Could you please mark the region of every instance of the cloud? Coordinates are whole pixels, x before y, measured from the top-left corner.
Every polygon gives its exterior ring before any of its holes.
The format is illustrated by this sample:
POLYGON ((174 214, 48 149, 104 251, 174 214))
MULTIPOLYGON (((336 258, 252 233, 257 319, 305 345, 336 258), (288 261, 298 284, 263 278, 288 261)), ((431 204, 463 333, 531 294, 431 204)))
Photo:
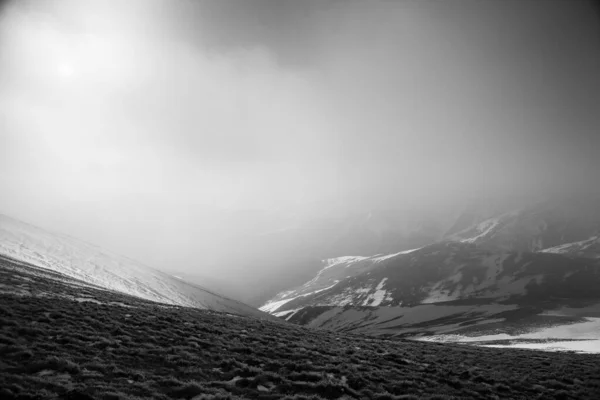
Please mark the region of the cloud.
POLYGON ((79 236, 157 265, 173 263, 197 265, 197 260, 227 256, 232 232, 263 231, 291 221, 290 215, 322 215, 382 209, 440 208, 479 196, 540 195, 598 187, 597 160, 600 95, 600 47, 597 22, 585 2, 550 1, 541 9, 537 1, 288 1, 282 0, 198 1, 154 0, 108 1, 58 0, 12 2, 3 9, 0 31, 0 184, 8 194, 0 199, 0 211, 79 236), (247 209, 263 209, 263 222, 253 214, 246 226, 230 216, 247 209))

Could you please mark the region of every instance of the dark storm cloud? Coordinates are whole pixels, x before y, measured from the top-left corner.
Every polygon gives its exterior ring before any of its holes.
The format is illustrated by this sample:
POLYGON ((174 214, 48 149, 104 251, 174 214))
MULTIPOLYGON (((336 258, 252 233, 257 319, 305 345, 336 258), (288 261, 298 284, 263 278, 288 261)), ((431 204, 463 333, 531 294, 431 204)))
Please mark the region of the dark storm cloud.
MULTIPOLYGON (((336 137, 343 184, 358 192, 379 191, 389 197, 406 194, 390 183, 394 176, 404 177, 406 169, 419 170, 419 179, 449 183, 445 189, 472 192, 540 190, 559 191, 595 184, 597 135, 600 95, 599 25, 593 14, 593 4, 586 1, 553 0, 549 1, 382 1, 293 1, 260 0, 188 2, 172 16, 179 33, 219 53, 245 48, 267 48, 283 68, 317 69, 326 77, 322 86, 328 90, 332 107, 355 128, 348 127, 336 137), (429 119, 439 119, 439 124, 426 123, 416 126, 424 109, 429 119), (408 151, 420 153, 419 161, 405 155, 408 151), (405 126, 399 117, 404 113, 410 122, 405 126), (352 70, 345 80, 344 69, 352 70)), ((416 185, 424 192, 434 188, 416 185)))
POLYGON ((265 47, 272 51, 281 65, 287 67, 307 67, 319 62, 318 58, 321 52, 325 51, 323 44, 324 34, 330 33, 333 27, 328 19, 340 2, 339 0, 330 1, 312 0, 301 1, 287 0, 259 0, 251 1, 229 0, 217 1, 183 1, 180 7, 175 7, 169 15, 175 32, 191 41, 218 52, 234 49, 253 47, 265 47))

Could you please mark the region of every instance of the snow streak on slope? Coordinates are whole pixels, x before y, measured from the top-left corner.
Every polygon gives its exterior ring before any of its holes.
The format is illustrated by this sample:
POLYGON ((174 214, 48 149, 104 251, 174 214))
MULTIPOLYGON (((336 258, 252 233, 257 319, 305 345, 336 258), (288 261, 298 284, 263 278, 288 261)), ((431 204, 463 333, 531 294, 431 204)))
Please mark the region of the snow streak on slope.
POLYGON ((376 288, 374 293, 370 293, 363 303, 362 306, 379 306, 386 297, 387 292, 384 290, 382 290, 384 285, 387 278, 383 278, 376 288))
POLYGON ((124 293, 145 299, 170 304, 265 317, 265 314, 242 303, 224 297, 200 287, 186 283, 164 272, 151 268, 133 260, 109 252, 92 245, 61 234, 51 233, 11 218, 0 215, 0 254, 60 273, 73 278, 110 290, 124 293))
POLYGON ((470 229, 476 231, 472 236, 460 240, 461 242, 470 243, 475 243, 484 238, 490 235, 499 224, 499 219, 495 218, 487 220, 481 223, 470 229))
POLYGON ((577 256, 593 258, 600 258, 600 237, 596 235, 587 239, 580 241, 560 245, 542 250, 542 252, 577 256))
POLYGON ((283 300, 271 302, 267 303, 260 308, 261 311, 268 312, 274 312, 280 308, 287 303, 298 298, 308 296, 322 292, 335 286, 335 284, 312 292, 293 297, 289 297, 283 300))

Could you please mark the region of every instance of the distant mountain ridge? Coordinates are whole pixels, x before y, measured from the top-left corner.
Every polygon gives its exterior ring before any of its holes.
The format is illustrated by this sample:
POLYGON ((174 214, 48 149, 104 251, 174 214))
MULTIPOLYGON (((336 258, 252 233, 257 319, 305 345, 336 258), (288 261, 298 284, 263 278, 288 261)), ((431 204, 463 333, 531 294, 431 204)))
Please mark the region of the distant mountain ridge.
POLYGON ((477 221, 470 227, 445 237, 445 239, 471 243, 491 249, 510 251, 538 251, 570 243, 586 240, 600 233, 600 198, 592 197, 588 199, 565 199, 546 201, 509 211, 483 220, 477 221))
POLYGON ((578 258, 570 258, 560 254, 521 252, 493 252, 468 243, 452 242, 442 242, 412 251, 387 256, 362 259, 349 259, 346 265, 339 261, 323 269, 316 278, 296 290, 284 292, 261 308, 267 311, 282 311, 311 305, 342 306, 351 305, 376 307, 381 306, 408 306, 471 299, 525 302, 548 300, 555 296, 570 298, 600 298, 600 261, 578 258))
POLYGON ((547 313, 553 313, 554 323, 563 324, 573 323, 573 318, 600 317, 600 268, 598 226, 600 219, 600 203, 593 199, 583 200, 542 202, 476 221, 474 225, 450 234, 441 241, 408 251, 376 256, 348 256, 324 260, 322 269, 303 285, 283 291, 263 305, 262 309, 288 321, 323 328, 380 335, 435 334, 463 331, 468 328, 472 332, 493 326, 501 330, 514 325, 515 317, 521 330, 529 329, 541 320, 548 321, 547 313), (566 315, 554 315, 558 308, 566 315))

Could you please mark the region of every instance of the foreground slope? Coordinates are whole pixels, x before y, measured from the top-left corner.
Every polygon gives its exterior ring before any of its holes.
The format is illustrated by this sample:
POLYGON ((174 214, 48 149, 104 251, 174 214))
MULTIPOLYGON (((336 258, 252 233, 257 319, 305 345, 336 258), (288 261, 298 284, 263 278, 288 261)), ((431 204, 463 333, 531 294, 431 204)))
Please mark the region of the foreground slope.
POLYGON ((494 399, 503 398, 526 399, 597 399, 600 394, 600 356, 475 348, 458 345, 386 340, 309 329, 298 326, 203 310, 159 304, 122 294, 96 288, 61 274, 37 268, 2 258, 0 268, 0 398, 5 399, 227 399, 280 399, 339 399, 444 399, 461 398, 494 399))
POLYGON ((61 234, 52 233, 9 217, 0 214, 0 254, 45 268, 99 287, 132 295, 145 299, 184 306, 223 311, 268 318, 266 314, 240 302, 225 297, 207 289, 189 283, 161 271, 157 270, 125 257, 107 251, 95 246, 61 234))

